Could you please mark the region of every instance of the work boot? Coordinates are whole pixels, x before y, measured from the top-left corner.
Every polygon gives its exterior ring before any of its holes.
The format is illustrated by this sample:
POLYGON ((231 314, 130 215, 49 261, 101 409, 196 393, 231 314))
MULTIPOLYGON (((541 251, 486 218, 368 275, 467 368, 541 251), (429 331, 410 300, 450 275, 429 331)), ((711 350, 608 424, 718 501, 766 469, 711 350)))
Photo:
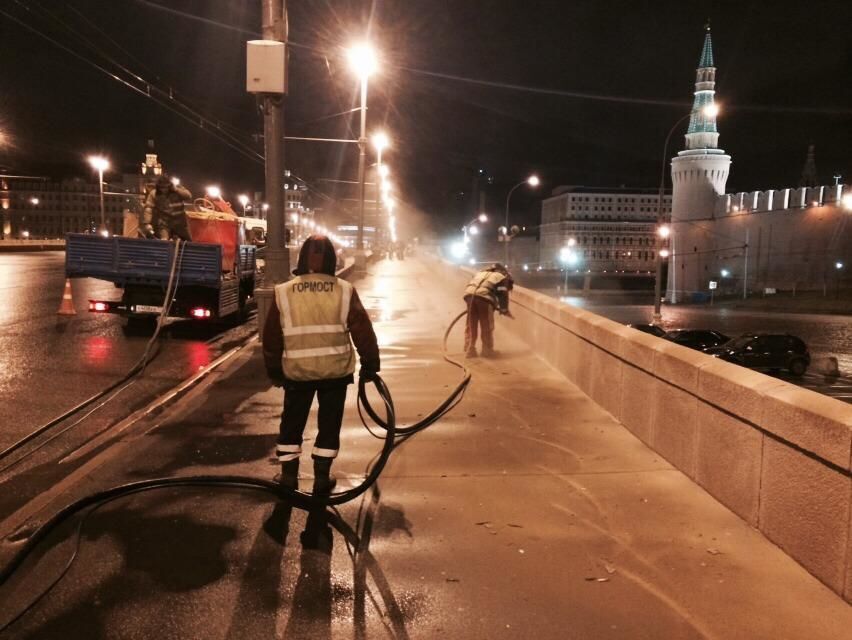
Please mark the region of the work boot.
POLYGON ((330 469, 333 462, 333 458, 328 458, 314 457, 314 480, 313 491, 314 495, 326 495, 330 494, 336 485, 336 479, 330 476, 330 469))
POLYGON ((478 356, 477 352, 475 348, 471 348, 467 350, 466 355, 467 358, 474 358, 478 356))
POLYGON ((281 463, 281 473, 276 475, 273 479, 281 485, 293 489, 298 489, 298 480, 299 460, 297 457, 296 459, 287 461, 281 463))
POLYGON ((483 348, 482 352, 482 356, 486 358, 491 358, 496 356, 497 352, 492 348, 483 348))

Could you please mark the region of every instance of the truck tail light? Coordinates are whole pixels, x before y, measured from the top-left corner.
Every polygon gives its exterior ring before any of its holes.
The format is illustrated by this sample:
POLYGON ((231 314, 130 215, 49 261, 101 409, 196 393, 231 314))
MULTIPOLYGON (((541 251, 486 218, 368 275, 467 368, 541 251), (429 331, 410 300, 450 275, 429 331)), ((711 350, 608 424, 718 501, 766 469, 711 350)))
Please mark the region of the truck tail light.
POLYGON ((193 318, 200 319, 211 318, 211 313, 210 309, 205 308, 201 307, 196 307, 191 309, 190 314, 193 318))
POLYGON ((96 301, 89 301, 89 312, 109 312, 109 307, 108 303, 104 302, 96 301))

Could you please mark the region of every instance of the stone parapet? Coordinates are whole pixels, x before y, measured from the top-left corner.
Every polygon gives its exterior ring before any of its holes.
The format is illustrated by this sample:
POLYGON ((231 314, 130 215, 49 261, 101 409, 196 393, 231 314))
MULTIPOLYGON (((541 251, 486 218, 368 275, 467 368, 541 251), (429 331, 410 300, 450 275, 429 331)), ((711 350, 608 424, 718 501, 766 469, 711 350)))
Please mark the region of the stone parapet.
MULTIPOLYGON (((757 529, 838 594, 852 603, 852 480, 852 406, 842 402, 640 332, 527 289, 516 287, 510 299, 515 321, 500 322, 501 327, 515 332, 538 354, 642 440, 704 488, 709 493, 757 529)), ((443 265, 448 281, 461 286, 470 276, 452 265, 443 265)))

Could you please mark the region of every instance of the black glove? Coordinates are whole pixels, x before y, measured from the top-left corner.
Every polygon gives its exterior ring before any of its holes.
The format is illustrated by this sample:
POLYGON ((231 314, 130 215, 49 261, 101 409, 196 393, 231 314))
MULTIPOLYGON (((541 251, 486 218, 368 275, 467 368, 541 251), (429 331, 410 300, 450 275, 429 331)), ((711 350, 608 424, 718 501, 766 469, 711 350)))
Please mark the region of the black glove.
POLYGON ((285 380, 284 375, 282 370, 270 370, 272 369, 266 371, 273 386, 283 388, 285 384, 285 380))
POLYGON ((376 380, 377 376, 377 371, 373 368, 362 365, 359 373, 360 377, 368 381, 372 381, 376 380))

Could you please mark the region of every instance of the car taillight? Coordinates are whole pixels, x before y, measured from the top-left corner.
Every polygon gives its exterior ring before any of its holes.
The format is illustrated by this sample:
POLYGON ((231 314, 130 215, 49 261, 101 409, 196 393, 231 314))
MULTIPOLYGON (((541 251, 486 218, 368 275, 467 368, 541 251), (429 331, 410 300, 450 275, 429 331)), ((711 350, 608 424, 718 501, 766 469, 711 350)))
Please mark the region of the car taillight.
POLYGON ((197 307, 190 310, 190 315, 194 318, 202 319, 207 318, 211 317, 211 310, 201 307, 197 307))
POLYGON ((107 312, 109 309, 109 305, 104 302, 93 301, 89 301, 89 312, 107 312))

